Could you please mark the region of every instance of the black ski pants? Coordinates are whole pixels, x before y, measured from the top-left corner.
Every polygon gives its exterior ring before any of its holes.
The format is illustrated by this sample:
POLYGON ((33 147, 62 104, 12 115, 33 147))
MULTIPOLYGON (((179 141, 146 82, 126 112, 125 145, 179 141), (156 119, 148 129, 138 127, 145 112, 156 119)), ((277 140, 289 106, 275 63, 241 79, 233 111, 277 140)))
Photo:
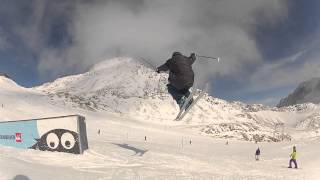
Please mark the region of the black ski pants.
POLYGON ((168 91, 176 102, 177 102, 178 105, 180 101, 183 96, 188 97, 190 95, 190 91, 188 90, 191 88, 187 88, 179 90, 170 84, 167 85, 168 91))

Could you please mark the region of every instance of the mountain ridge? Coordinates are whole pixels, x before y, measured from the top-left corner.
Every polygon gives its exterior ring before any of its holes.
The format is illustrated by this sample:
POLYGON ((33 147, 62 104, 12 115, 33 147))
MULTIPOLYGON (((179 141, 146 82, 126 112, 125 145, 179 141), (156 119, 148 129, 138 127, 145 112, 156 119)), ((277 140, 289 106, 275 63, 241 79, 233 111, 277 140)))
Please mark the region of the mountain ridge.
MULTIPOLYGON (((163 73, 159 74, 143 65, 141 61, 131 58, 120 58, 122 57, 103 61, 97 64, 86 73, 64 77, 58 79, 52 82, 33 88, 24 88, 5 78, 6 81, 0 82, 1 87, 8 86, 3 83, 9 82, 13 83, 13 88, 8 87, 5 91, 11 96, 4 94, 0 94, 1 99, 7 99, 11 102, 16 102, 19 109, 19 113, 15 113, 8 110, 8 114, 7 119, 11 116, 18 119, 25 118, 19 116, 26 114, 30 117, 28 113, 24 111, 26 105, 32 107, 32 113, 40 114, 49 112, 53 115, 57 115, 57 108, 62 112, 60 109, 65 109, 72 112, 95 113, 108 117, 111 113, 119 117, 119 123, 125 119, 130 119, 130 122, 150 124, 155 127, 159 125, 169 126, 173 128, 185 128, 195 133, 213 137, 244 140, 249 141, 278 141, 291 139, 290 129, 295 129, 303 127, 303 130, 307 132, 312 131, 314 136, 318 136, 318 115, 314 113, 320 110, 319 106, 311 104, 303 104, 280 108, 272 107, 256 104, 251 105, 240 102, 228 102, 224 100, 216 98, 206 93, 204 97, 200 100, 182 121, 173 121, 179 110, 179 107, 168 93, 166 87, 168 74, 163 73), (276 130, 278 124, 283 124, 288 130, 283 133, 276 130), (40 107, 42 113, 38 112, 40 107), (15 89, 20 89, 17 93, 15 89)), ((196 90, 195 96, 202 90, 196 90)))
POLYGON ((280 100, 280 101, 277 106, 278 107, 288 106, 298 104, 308 103, 312 103, 316 104, 320 103, 320 78, 312 78, 312 79, 305 81, 299 84, 297 88, 290 94, 286 97, 280 100))
MULTIPOLYGON (((100 112, 104 111, 121 114, 130 117, 147 120, 156 123, 169 123, 171 124, 179 109, 175 102, 168 93, 166 87, 168 74, 159 74, 143 65, 143 63, 136 59, 125 57, 121 57, 103 61, 97 64, 87 72, 83 74, 65 77, 38 87, 33 89, 44 92, 50 97, 53 103, 71 106, 77 108, 100 112)), ((278 141, 280 137, 274 137, 273 129, 274 125, 281 122, 278 118, 265 118, 260 116, 259 113, 264 111, 274 113, 281 112, 281 110, 262 105, 250 105, 239 102, 229 102, 213 97, 206 93, 204 97, 199 102, 189 113, 182 122, 173 122, 176 124, 187 125, 195 129, 202 134, 217 137, 233 137, 247 140, 272 141, 278 141)))

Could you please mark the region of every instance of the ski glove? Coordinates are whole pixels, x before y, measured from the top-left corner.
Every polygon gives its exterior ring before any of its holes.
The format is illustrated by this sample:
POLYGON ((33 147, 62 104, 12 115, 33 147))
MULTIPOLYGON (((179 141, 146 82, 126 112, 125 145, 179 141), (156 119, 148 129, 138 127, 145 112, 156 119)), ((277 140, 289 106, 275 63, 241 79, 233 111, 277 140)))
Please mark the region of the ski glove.
POLYGON ((168 60, 166 63, 158 67, 156 71, 158 73, 169 70, 169 67, 167 66, 168 62, 168 60))
POLYGON ((189 59, 191 60, 191 64, 193 64, 195 62, 196 58, 196 54, 195 53, 191 53, 189 59))

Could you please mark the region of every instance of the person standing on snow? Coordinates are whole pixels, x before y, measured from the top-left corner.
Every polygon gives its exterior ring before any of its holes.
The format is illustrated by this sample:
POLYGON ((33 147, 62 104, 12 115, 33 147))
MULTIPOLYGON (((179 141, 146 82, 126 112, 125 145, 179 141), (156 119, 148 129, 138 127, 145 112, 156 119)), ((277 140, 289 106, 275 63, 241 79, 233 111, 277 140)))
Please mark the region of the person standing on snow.
POLYGON ((259 160, 260 152, 259 146, 255 153, 255 158, 257 162, 259 160))
POLYGON ((296 169, 297 168, 298 168, 296 160, 297 155, 296 148, 297 147, 293 146, 293 151, 290 155, 291 158, 289 162, 289 167, 287 168, 292 168, 291 163, 292 165, 292 161, 294 164, 296 169))
MULTIPOLYGON (((190 93, 189 89, 193 86, 194 80, 194 73, 192 68, 192 64, 196 61, 196 57, 195 53, 193 53, 188 57, 187 57, 183 55, 179 52, 174 52, 171 58, 167 60, 164 64, 158 67, 157 70, 158 73, 169 70, 169 79, 168 77, 169 84, 167 85, 168 91, 177 103, 181 109, 185 101, 188 97, 190 93)), ((190 104, 192 103, 193 99, 191 98, 188 104, 185 109, 187 109, 190 104)))

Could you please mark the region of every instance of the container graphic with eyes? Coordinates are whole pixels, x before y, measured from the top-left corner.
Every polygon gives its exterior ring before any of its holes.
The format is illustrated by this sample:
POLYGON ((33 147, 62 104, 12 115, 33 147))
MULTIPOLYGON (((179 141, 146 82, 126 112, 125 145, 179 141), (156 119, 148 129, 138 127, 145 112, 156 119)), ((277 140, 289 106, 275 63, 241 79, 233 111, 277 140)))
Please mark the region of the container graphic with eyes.
POLYGON ((55 130, 51 130, 40 137, 40 139, 36 139, 37 142, 31 147, 30 148, 34 149, 38 149, 44 151, 52 151, 63 152, 79 154, 80 153, 79 142, 78 134, 75 132, 65 129, 53 129, 55 130))
POLYGON ((64 152, 76 154, 82 154, 88 147, 85 118, 83 116, 75 115, 69 115, 67 116, 63 116, 46 118, 25 120, 12 121, 0 122, 0 145, 8 146, 25 149, 36 149, 45 151, 49 151, 64 152))

